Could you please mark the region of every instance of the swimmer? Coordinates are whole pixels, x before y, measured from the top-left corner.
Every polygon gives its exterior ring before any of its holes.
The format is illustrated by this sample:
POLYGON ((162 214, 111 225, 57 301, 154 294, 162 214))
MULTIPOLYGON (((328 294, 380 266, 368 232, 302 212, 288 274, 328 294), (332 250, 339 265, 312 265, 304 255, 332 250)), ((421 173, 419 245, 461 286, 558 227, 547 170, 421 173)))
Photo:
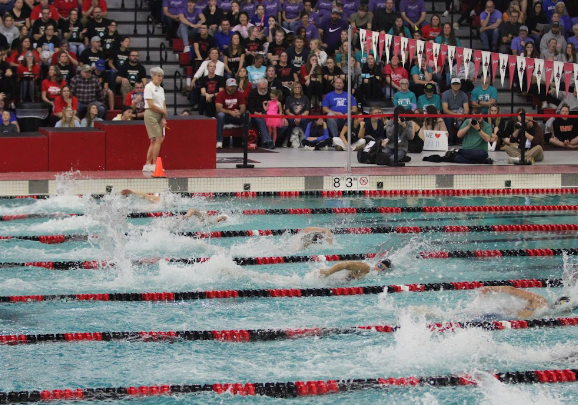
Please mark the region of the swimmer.
MULTIPOLYGON (((225 221, 229 218, 227 215, 223 214, 217 216, 213 218, 205 212, 201 211, 191 207, 183 217, 184 219, 194 216, 200 220, 204 222, 210 222, 215 223, 225 221)), ((121 191, 121 195, 125 196, 134 195, 148 201, 152 203, 158 203, 161 201, 161 197, 158 195, 151 195, 146 193, 135 191, 129 189, 125 189, 121 191)))
POLYGON ((330 268, 320 270, 320 274, 326 277, 338 272, 343 271, 347 271, 349 272, 347 280, 350 281, 354 279, 359 279, 367 275, 371 270, 375 270, 381 272, 391 268, 392 265, 391 260, 386 258, 379 261, 373 268, 365 262, 357 261, 347 261, 336 264, 330 268))
POLYGON ((556 300, 554 304, 552 304, 545 298, 541 295, 510 286, 489 286, 487 287, 482 287, 479 291, 480 294, 484 295, 492 293, 498 293, 512 296, 526 301, 527 303, 525 307, 517 313, 518 317, 523 318, 529 318, 533 316, 543 316, 547 314, 551 314, 563 312, 571 312, 577 307, 576 303, 572 303, 570 297, 566 296, 562 296, 556 300))
POLYGON ((333 234, 330 230, 326 228, 314 227, 307 227, 302 229, 299 233, 301 237, 302 248, 304 249, 308 247, 313 244, 322 244, 325 240, 329 244, 333 244, 333 234))

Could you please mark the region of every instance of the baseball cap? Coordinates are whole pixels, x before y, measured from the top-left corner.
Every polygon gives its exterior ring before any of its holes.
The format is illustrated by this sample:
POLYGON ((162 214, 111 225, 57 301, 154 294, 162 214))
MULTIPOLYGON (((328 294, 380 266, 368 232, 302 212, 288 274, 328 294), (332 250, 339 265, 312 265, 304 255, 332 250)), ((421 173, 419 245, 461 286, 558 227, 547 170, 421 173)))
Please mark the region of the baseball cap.
POLYGON ((461 80, 459 78, 455 77, 451 79, 451 84, 455 84, 456 83, 461 84, 461 80))
POLYGON ((237 84, 236 79, 232 78, 228 78, 226 82, 226 86, 237 86, 237 84))
POLYGON ((520 27, 519 30, 520 31, 525 31, 529 32, 529 30, 527 26, 524 25, 520 27))
POLYGON ((82 71, 89 72, 91 71, 91 66, 88 64, 84 64, 81 69, 82 71))
POLYGON ((99 59, 95 64, 96 69, 101 71, 105 70, 105 61, 103 59, 99 59))
POLYGON ((341 13, 341 10, 338 8, 334 7, 332 10, 332 13, 341 13))
POLYGON ((102 39, 98 36, 94 36, 91 38, 91 42, 100 42, 101 40, 102 39))
POLYGON ((552 23, 552 27, 560 27, 559 21, 558 23, 557 21, 552 23))
POLYGON ((431 83, 429 83, 425 85, 425 91, 428 92, 434 92, 434 85, 431 83))

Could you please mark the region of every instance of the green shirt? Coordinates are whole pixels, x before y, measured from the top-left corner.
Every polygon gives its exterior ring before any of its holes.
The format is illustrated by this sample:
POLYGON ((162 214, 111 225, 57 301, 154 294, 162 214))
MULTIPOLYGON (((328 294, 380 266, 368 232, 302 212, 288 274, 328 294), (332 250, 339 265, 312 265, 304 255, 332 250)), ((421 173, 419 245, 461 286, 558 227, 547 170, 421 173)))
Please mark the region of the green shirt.
MULTIPOLYGON (((488 143, 482 138, 478 132, 474 127, 470 127, 466 133, 463 138, 462 149, 476 149, 481 150, 488 151, 488 143)), ((481 126, 481 130, 486 134, 490 136, 492 135, 492 128, 486 121, 482 121, 481 126)), ((466 128, 469 125, 470 119, 466 119, 459 130, 466 128)), ((482 117, 478 118, 478 122, 482 119, 480 118, 482 117)))
MULTIPOLYGON (((498 97, 498 93, 496 88, 490 85, 485 91, 482 86, 478 86, 474 88, 471 94, 471 101, 490 101, 491 98, 497 101, 498 97)), ((490 108, 487 107, 482 107, 482 113, 487 114, 490 108)))

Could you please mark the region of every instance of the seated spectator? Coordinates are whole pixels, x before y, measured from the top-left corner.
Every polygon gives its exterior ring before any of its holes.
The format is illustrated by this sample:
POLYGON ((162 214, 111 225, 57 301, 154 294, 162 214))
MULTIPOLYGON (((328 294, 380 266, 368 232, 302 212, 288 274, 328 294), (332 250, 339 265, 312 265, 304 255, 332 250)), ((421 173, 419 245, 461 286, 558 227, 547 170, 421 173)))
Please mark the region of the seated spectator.
POLYGON ((426 15, 426 6, 424 0, 401 0, 399 7, 400 12, 405 24, 409 27, 411 31, 415 31, 423 25, 428 23, 425 23, 426 15))
POLYGON ((306 128, 303 140, 301 142, 304 151, 323 150, 328 150, 328 146, 332 144, 332 138, 329 133, 327 124, 320 117, 318 120, 312 121, 308 123, 306 128))
POLYGON ((413 38, 412 37, 411 33, 407 26, 404 25, 404 22, 401 16, 397 15, 396 14, 396 19, 395 19, 393 27, 387 32, 387 34, 409 38, 413 38))
MULTIPOLYGON (((341 67, 346 78, 348 77, 349 70, 352 69, 352 76, 351 91, 354 96, 358 94, 357 89, 361 87, 362 80, 361 77, 361 69, 357 65, 356 59, 353 56, 350 60, 349 66, 345 64, 341 67)), ((335 77, 334 82, 335 84, 335 77)), ((345 80, 344 81, 345 84, 345 80)))
MULTIPOLYGON (((354 96, 344 92, 344 80, 337 76, 334 80, 334 86, 335 90, 325 95, 323 99, 322 106, 323 113, 329 115, 343 115, 347 114, 348 106, 350 102, 352 114, 357 112, 357 102, 354 96)), ((345 125, 346 120, 342 118, 337 119, 328 119, 327 125, 331 136, 335 137, 339 136, 339 127, 345 125)))
MULTIPOLYGON (((351 150, 356 151, 363 148, 366 144, 366 140, 364 139, 365 133, 365 121, 361 118, 354 118, 351 130, 351 150)), ((344 151, 348 149, 347 135, 348 129, 347 124, 342 127, 339 137, 333 137, 333 145, 337 151, 344 151)))
POLYGON ((235 26, 231 29, 235 32, 239 32, 244 39, 249 37, 249 28, 254 26, 252 25, 254 24, 249 23, 249 18, 247 14, 248 13, 241 12, 239 16, 239 24, 235 26))
POLYGON ((81 67, 87 66, 93 69, 97 61, 106 59, 106 56, 102 50, 101 45, 100 36, 95 36, 91 38, 91 47, 84 50, 80 56, 79 60, 81 67))
MULTIPOLYGON (((341 46, 336 52, 335 57, 336 64, 343 69, 343 65, 347 65, 346 61, 348 60, 348 42, 344 42, 341 46)), ((356 59, 356 64, 357 66, 357 62, 358 63, 356 59)), ((353 56, 352 56, 353 57, 357 59, 353 56)))
POLYGON ((502 148, 510 157, 509 159, 509 163, 519 162, 521 157, 519 142, 524 142, 525 154, 525 160, 532 163, 536 161, 542 161, 544 158, 543 152, 544 138, 544 133, 539 124, 534 121, 531 117, 526 116, 525 121, 526 125, 525 136, 521 137, 521 127, 520 123, 517 123, 514 132, 510 137, 507 145, 502 148))
MULTIPOLYGON (((213 33, 217 32, 220 25, 225 17, 224 10, 218 6, 216 0, 209 0, 207 5, 203 11, 203 15, 205 18, 205 23, 210 31, 213 33)), ((239 14, 239 20, 241 24, 241 16, 243 13, 239 14)), ((221 3, 222 5, 225 3, 221 3)), ((247 14, 244 15, 247 16, 247 14)))
POLYGON ((6 95, 0 93, 0 112, 4 111, 8 111, 11 115, 11 120, 10 122, 15 125, 18 129, 18 132, 20 132, 20 129, 16 116, 13 111, 10 110, 5 108, 6 100, 6 95))
POLYGON ((541 38, 544 33, 544 27, 549 23, 543 9, 543 3, 538 1, 533 3, 533 8, 528 14, 526 21, 526 25, 529 29, 529 36, 538 44, 541 38))
POLYGON ((242 92, 244 94, 246 101, 248 98, 249 94, 252 89, 252 84, 249 80, 248 74, 246 68, 243 67, 239 69, 235 78, 237 83, 238 90, 242 92))
MULTIPOLYGON (((267 16, 273 16, 278 20, 276 21, 281 21, 282 15, 282 11, 283 11, 281 2, 278 0, 263 0, 260 4, 264 6, 264 14, 267 16)), ((259 7, 257 5, 257 13, 259 7)))
POLYGON ((575 118, 571 118, 569 114, 570 110, 568 106, 565 105, 561 107, 559 114, 567 117, 555 119, 552 126, 552 136, 549 141, 550 145, 552 145, 561 148, 574 149, 578 148, 578 125, 575 118))
POLYGON ((521 9, 520 4, 517 0, 512 0, 509 4, 508 8, 503 14, 503 21, 506 22, 510 21, 510 16, 514 13, 518 13, 518 21, 521 23, 525 21, 526 17, 524 13, 523 13, 521 9))
POLYGON ((85 118, 84 117, 81 121, 81 126, 84 127, 94 127, 94 122, 100 121, 104 121, 102 119, 98 117, 98 115, 99 107, 97 103, 90 103, 88 106, 85 118))
POLYGON ((319 28, 320 36, 323 42, 323 46, 329 54, 333 54, 340 46, 341 32, 348 29, 348 23, 342 19, 342 11, 338 8, 332 8, 331 17, 321 22, 318 28, 319 28))
POLYGON ((409 79, 403 78, 400 82, 400 90, 394 94, 393 103, 394 107, 400 106, 406 109, 411 109, 413 112, 417 107, 417 100, 415 94, 409 90, 409 79))
POLYGON ((60 94, 54 98, 54 106, 52 112, 51 121, 51 125, 63 117, 63 110, 67 107, 71 108, 74 116, 77 116, 78 106, 78 100, 72 93, 70 86, 66 85, 60 89, 60 94))
POLYGON ((265 11, 265 7, 262 3, 256 6, 255 13, 247 13, 250 17, 249 22, 256 28, 259 35, 263 34, 265 27, 267 23, 267 16, 265 11))
MULTIPOLYGON (((365 119, 365 135, 370 136, 377 141, 385 138, 385 129, 384 118, 372 117, 365 119)), ((382 114, 381 108, 377 107, 371 107, 369 111, 370 115, 375 115, 382 114)))
POLYGON ((231 24, 229 20, 225 19, 221 23, 221 30, 215 34, 214 37, 220 51, 223 55, 229 46, 232 37, 234 33, 231 29, 231 24))
POLYGON ((179 17, 180 24, 178 30, 178 35, 182 40, 184 44, 184 53, 190 53, 190 41, 198 31, 202 24, 205 23, 205 18, 201 9, 196 7, 197 0, 187 0, 187 7, 181 10, 179 17))
POLYGON ((92 16, 94 19, 94 12, 97 8, 100 9, 103 18, 107 18, 107 5, 106 0, 82 0, 82 4, 81 8, 82 14, 82 22, 86 25, 92 16))
POLYGON ((444 23, 441 34, 435 38, 435 42, 439 44, 443 44, 448 45, 461 47, 461 43, 460 39, 456 37, 454 29, 450 23, 444 23))
POLYGON ((485 82, 482 80, 481 84, 477 86, 472 90, 471 97, 471 103, 473 108, 478 108, 482 110, 482 114, 487 114, 490 106, 496 104, 498 97, 498 93, 496 88, 491 85, 491 80, 489 76, 487 76, 485 82))
POLYGON ((43 14, 42 11, 47 8, 49 12, 48 18, 57 22, 60 18, 58 11, 54 5, 49 4, 49 0, 40 0, 38 4, 31 10, 30 18, 33 23, 37 20, 41 18, 43 14))
POLYGON ((123 64, 118 71, 118 75, 116 81, 120 86, 121 93, 124 99, 133 88, 137 81, 142 81, 146 86, 147 80, 146 68, 139 62, 139 53, 135 50, 131 50, 129 56, 128 63, 123 64))
POLYGON ((559 50, 558 43, 557 45, 557 40, 555 38, 551 38, 548 43, 548 47, 544 50, 543 49, 540 55, 541 59, 553 61, 563 61, 563 55, 559 50))
POLYGON ((286 50, 289 58, 289 64, 293 66, 297 69, 300 69, 301 66, 306 63, 309 54, 309 50, 305 46, 305 38, 297 36, 294 40, 294 44, 286 50))
POLYGON ((214 61, 209 61, 207 66, 208 74, 200 78, 199 81, 198 86, 200 90, 199 109, 199 114, 208 116, 213 118, 216 114, 215 100, 218 93, 225 90, 225 81, 223 77, 215 74, 216 64, 214 61))
POLYGON ((572 43, 567 43, 565 50, 565 51, 562 55, 562 61, 566 63, 578 63, 576 51, 576 46, 572 43))
POLYGON ((19 29, 14 24, 14 20, 13 16, 9 13, 5 13, 3 17, 3 25, 4 26, 0 25, 0 34, 6 38, 8 45, 12 44, 13 40, 19 37, 20 33, 19 29))
MULTIPOLYGON (((293 81, 291 87, 291 94, 286 98, 285 107, 285 115, 298 117, 307 116, 310 114, 311 106, 310 98, 303 94, 303 90, 299 81, 293 81)), ((287 137, 291 135, 293 128, 298 127, 305 131, 309 120, 305 120, 300 118, 295 118, 291 119, 288 119, 288 127, 286 133, 287 137)), ((287 145, 286 141, 283 145, 287 145)))
MULTIPOLYGON (((254 83, 255 87, 251 91, 248 98, 247 107, 251 114, 266 114, 265 102, 270 100, 270 93, 268 90, 268 84, 266 79, 262 78, 256 83, 254 83)), ((264 118, 251 118, 251 122, 257 126, 259 130, 261 138, 261 147, 267 149, 275 149, 275 145, 270 137, 264 118)))
POLYGON ((22 26, 19 30, 19 36, 13 40, 12 44, 10 44, 10 49, 13 50, 19 47, 21 42, 24 38, 29 38, 29 31, 27 27, 26 26, 22 26))
POLYGON ((300 81, 304 88, 307 95, 311 101, 312 105, 319 106, 323 92, 323 82, 322 69, 318 62, 318 58, 316 54, 310 53, 306 64, 301 66, 300 71, 300 81))
POLYGON ((572 35, 572 28, 573 22, 567 11, 566 6, 564 2, 561 1, 556 4, 556 9, 555 7, 556 12, 559 16, 559 22, 563 28, 562 32, 567 36, 572 35))
POLYGON ((392 98, 395 93, 396 92, 401 90, 400 81, 403 79, 410 79, 407 71, 401 64, 400 55, 393 55, 389 64, 384 67, 383 72, 385 76, 386 85, 384 89, 384 94, 387 99, 392 98))
POLYGON ((358 8, 356 13, 352 14, 350 18, 351 24, 354 29, 363 29, 372 30, 372 19, 373 15, 368 12, 368 6, 365 4, 361 4, 358 8))
POLYGON ((292 66, 288 63, 288 57, 287 52, 282 52, 279 57, 279 60, 275 67, 276 76, 280 81, 283 87, 282 89, 285 98, 289 96, 294 81, 299 81, 298 73, 296 68, 292 66))
POLYGON ((315 25, 310 21, 310 15, 306 11, 302 11, 300 18, 300 23, 299 28, 304 28, 305 32, 305 38, 309 41, 313 39, 320 39, 319 31, 315 25))
POLYGON ((66 39, 61 39, 58 47, 59 51, 54 53, 52 57, 51 64, 57 64, 59 61, 61 53, 65 53, 69 62, 73 65, 75 70, 79 63, 77 55, 73 52, 70 51, 69 44, 66 39))
POLYGON ((41 57, 41 65, 50 65, 52 58, 53 54, 59 52, 59 48, 60 40, 56 34, 56 26, 51 24, 47 24, 45 28, 44 35, 39 38, 37 42, 37 51, 41 57))
POLYGON ((315 39, 311 40, 309 45, 310 55, 313 54, 317 56, 318 63, 321 67, 325 66, 327 58, 327 53, 321 49, 321 41, 318 39, 315 39))
POLYGON ((104 16, 101 7, 95 7, 92 13, 92 19, 85 23, 85 26, 87 30, 85 36, 85 46, 88 46, 88 39, 97 36, 101 38, 105 35, 106 30, 109 24, 108 20, 104 16))
POLYGON ((430 104, 425 107, 425 111, 426 117, 421 127, 418 135, 421 140, 425 142, 425 130, 436 131, 447 131, 446 125, 444 121, 441 117, 431 117, 434 115, 440 114, 439 113, 435 106, 430 104))
POLYGON ((126 95, 125 102, 125 106, 131 107, 133 114, 133 119, 144 119, 144 113, 145 109, 144 100, 144 83, 140 80, 135 83, 133 90, 126 95))
POLYGON ((240 6, 238 2, 236 1, 232 1, 234 2, 230 3, 231 10, 228 11, 223 9, 223 5, 221 2, 220 6, 221 8, 226 14, 223 21, 227 20, 228 21, 230 25, 230 30, 234 27, 239 24, 240 6))
POLYGON ((457 64, 453 66, 451 72, 451 76, 455 78, 459 78, 461 81, 461 90, 468 94, 475 88, 474 84, 476 80, 475 73, 475 65, 471 60, 468 64, 468 74, 466 78, 466 73, 465 68, 466 64, 465 61, 460 65, 459 72, 457 69, 457 64))
POLYGON ((367 57, 365 62, 361 68, 361 77, 360 94, 358 98, 368 100, 379 100, 381 97, 381 77, 380 66, 376 62, 374 55, 370 53, 367 57))
POLYGON ((274 41, 269 43, 267 51, 267 59, 271 65, 275 66, 278 63, 280 54, 285 51, 289 48, 289 44, 285 40, 285 34, 283 30, 276 30, 274 41))
POLYGON ((254 15, 256 10, 256 6, 254 1, 252 0, 241 0, 240 3, 240 10, 245 12, 250 15, 254 15))
POLYGON ((521 55, 525 49, 526 43, 531 42, 533 43, 534 41, 532 38, 528 37, 528 26, 521 26, 518 37, 513 39, 511 45, 511 51, 513 55, 521 55))
POLYGON ((20 101, 23 102, 27 101, 36 102, 36 95, 38 91, 38 85, 40 74, 40 66, 36 63, 35 54, 31 51, 27 51, 22 62, 18 67, 17 72, 19 82, 20 94, 20 101))
POLYGON ((14 133, 18 133, 19 131, 17 127, 12 123, 11 122, 11 116, 10 111, 6 110, 4 110, 1 115, 2 119, 2 124, 0 124, 0 134, 4 135, 14 133))
POLYGON ((495 9, 494 1, 488 0, 485 9, 480 15, 480 26, 479 31, 483 46, 483 50, 497 52, 499 43, 500 35, 499 27, 502 23, 502 13, 495 9))
POLYGON ((62 33, 63 38, 68 40, 70 47, 70 51, 77 55, 81 55, 84 50, 86 49, 84 43, 86 30, 83 24, 79 21, 78 16, 78 10, 71 10, 70 14, 68 19, 64 19, 60 21, 60 29, 62 33))
POLYGON ((108 56, 107 65, 109 76, 109 86, 113 92, 117 93, 117 82, 118 72, 121 68, 127 64, 131 53, 130 46, 131 41, 129 37, 121 37, 121 39, 118 47, 111 52, 108 56))
POLYGON ((398 15, 395 11, 394 6, 394 0, 386 0, 385 2, 377 0, 370 0, 368 5, 369 11, 373 14, 372 23, 372 29, 377 32, 386 33, 390 31, 394 25, 398 15))
POLYGON ((11 67, 18 68, 24 60, 25 54, 30 51, 33 55, 36 63, 39 63, 40 57, 36 50, 31 49, 31 42, 30 38, 23 38, 16 48, 10 54, 7 60, 11 67))
POLYGON ((277 78, 275 66, 271 65, 267 67, 266 72, 265 78, 268 82, 268 87, 269 91, 276 90, 280 90, 283 94, 283 90, 284 86, 283 86, 281 81, 277 78))
POLYGON ((435 90, 435 86, 433 83, 429 83, 424 86, 424 90, 425 94, 419 96, 417 103, 417 108, 426 111, 427 107, 431 105, 439 112, 441 112, 442 108, 440 96, 438 94, 434 94, 435 90))
POLYGON ((128 121, 133 119, 133 111, 131 107, 127 106, 123 106, 122 108, 122 112, 115 117, 114 116, 113 121, 128 121))
POLYGON ((76 67, 71 62, 73 59, 69 57, 69 53, 61 51, 57 54, 58 62, 52 65, 58 68, 61 74, 64 81, 69 84, 76 72, 76 67))
MULTIPOLYGON (((35 20, 32 27, 32 38, 37 42, 44 34, 45 29, 49 24, 56 28, 57 24, 56 21, 50 18, 50 10, 47 8, 43 8, 41 12, 41 18, 35 20)), ((48 1, 44 0, 42 1, 48 1)))
MULTIPOLYGON (((333 81, 335 77, 340 77, 344 80, 347 78, 340 67, 336 65, 334 57, 327 57, 326 65, 322 68, 324 91, 322 91, 326 94, 334 90, 333 81)), ((377 74, 379 77, 379 67, 376 66, 378 70, 377 74)))
POLYGON ((75 0, 55 0, 52 4, 57 10, 61 20, 68 19, 71 11, 74 10, 78 10, 79 2, 75 0))
POLYGON ((505 22, 500 25, 500 35, 501 39, 500 52, 506 54, 510 53, 512 43, 513 39, 517 37, 519 33, 520 29, 522 25, 519 21, 519 12, 514 11, 511 14, 508 22, 505 22))
POLYGON ((243 122, 242 117, 246 110, 246 103, 244 94, 238 90, 236 81, 233 77, 226 80, 226 86, 225 90, 218 93, 215 101, 217 126, 217 139, 216 148, 218 149, 222 148, 223 135, 224 125, 229 124, 241 125, 243 122))
POLYGON ((61 88, 66 85, 66 81, 63 79, 59 69, 57 66, 49 66, 48 73, 46 79, 42 80, 41 91, 41 99, 45 102, 52 105, 54 108, 54 101, 56 97, 60 94, 61 88))
POLYGON ((108 73, 106 70, 106 66, 105 61, 102 59, 96 62, 95 67, 93 74, 99 81, 99 83, 102 88, 105 95, 105 98, 108 102, 108 106, 109 110, 114 110, 114 94, 109 86, 110 80, 108 73))
MULTIPOLYGON (((398 117, 399 133, 395 134, 395 125, 392 119, 387 121, 386 130, 386 137, 381 141, 384 148, 383 152, 386 157, 386 162, 394 162, 395 156, 395 151, 394 144, 396 137, 398 140, 398 149, 397 156, 398 162, 405 158, 408 151, 408 142, 414 138, 414 133, 413 122, 402 117, 398 117)), ((398 106, 393 111, 397 113, 405 113, 404 107, 398 106)))
POLYGON ((332 11, 334 7, 334 2, 330 0, 318 0, 315 5, 315 10, 317 11, 318 15, 318 22, 317 27, 323 21, 329 18, 330 18, 332 11))
MULTIPOLYGON (((11 10, 7 10, 14 18, 14 25, 19 29, 25 26, 30 30, 31 26, 30 15, 31 11, 28 5, 24 6, 24 0, 15 0, 13 3, 13 7, 11 10)), ((7 5, 11 5, 11 2, 8 2, 7 5)))
POLYGON ((550 41, 554 38, 556 41, 556 45, 558 52, 565 48, 566 44, 565 38, 562 32, 561 33, 561 28, 559 23, 553 23, 551 26, 551 30, 542 36, 540 43, 540 53, 544 52, 550 48, 550 41))
MULTIPOLYGON (((464 121, 460 129, 457 133, 458 138, 463 138, 462 148, 458 150, 455 156, 455 163, 470 164, 491 164, 492 162, 488 155, 488 143, 496 141, 497 137, 493 135, 491 126, 480 117, 479 119, 475 118, 469 118, 464 121)), ((474 113, 479 115, 479 109, 475 109, 474 113)))
POLYGON ((5 60, 6 56, 6 50, 0 48, 0 93, 3 93, 9 100, 13 102, 17 94, 17 86, 16 75, 14 75, 9 63, 5 60))
POLYGON ((303 5, 300 1, 296 0, 286 0, 283 6, 282 19, 282 26, 287 29, 294 32, 301 22, 300 19, 300 13, 303 9, 303 5))
POLYGON ((225 75, 229 77, 234 77, 240 68, 245 65, 245 58, 244 49, 241 40, 241 35, 236 32, 231 37, 230 43, 223 55, 224 63, 225 75))
POLYGON ((320 15, 312 7, 312 3, 313 4, 312 0, 306 0, 304 1, 303 2, 303 10, 300 16, 301 20, 302 26, 306 26, 303 23, 303 15, 305 12, 308 16, 308 20, 312 25, 317 26, 321 23, 322 19, 320 15))
POLYGON ((574 24, 572 30, 573 28, 573 33, 574 35, 568 38, 568 43, 572 43, 574 46, 578 48, 578 24, 574 24))
MULTIPOLYGON (((451 88, 445 91, 442 95, 441 102, 442 100, 442 112, 450 117, 446 118, 443 118, 449 133, 449 144, 458 143, 453 134, 454 120, 451 116, 456 115, 469 114, 469 104, 467 95, 461 90, 461 81, 458 77, 451 78, 451 88)), ((464 132, 460 138, 461 138, 466 134, 464 132)))
POLYGON ((108 20, 108 25, 104 35, 101 39, 102 48, 108 58, 112 52, 119 47, 120 43, 123 38, 119 33, 117 29, 118 25, 115 20, 108 20))
POLYGON ((426 58, 421 58, 421 66, 416 65, 419 63, 418 58, 414 58, 415 63, 410 72, 411 76, 411 81, 410 88, 413 93, 418 97, 424 94, 424 88, 426 84, 430 84, 435 85, 435 81, 433 79, 433 71, 431 67, 427 66, 427 62, 426 58))
POLYGON ((209 34, 208 27, 204 22, 200 27, 198 32, 193 37, 193 44, 194 54, 191 55, 191 62, 195 67, 195 61, 203 61, 207 59, 209 55, 209 51, 217 46, 215 41, 213 37, 209 34))
POLYGON ((499 149, 503 143, 503 138, 505 137, 505 133, 506 121, 500 117, 496 116, 500 114, 500 109, 498 105, 494 104, 490 106, 489 113, 490 114, 486 119, 492 128, 492 134, 496 136, 497 140, 489 143, 489 151, 501 150, 499 149))
POLYGON ((259 54, 255 54, 254 61, 253 65, 247 67, 247 71, 250 82, 255 85, 264 78, 267 69, 263 65, 264 60, 263 55, 259 54))
POLYGON ((84 64, 81 69, 80 74, 75 75, 71 81, 70 86, 74 95, 78 98, 78 113, 81 117, 87 110, 88 105, 96 101, 97 101, 98 116, 102 118, 106 113, 106 109, 103 103, 105 100, 105 94, 97 77, 92 75, 92 69, 88 64, 84 64))
POLYGON ((433 14, 430 20, 430 25, 424 25, 421 29, 423 40, 430 41, 434 41, 440 34, 442 30, 440 17, 436 14, 433 14))
MULTIPOLYGON (((166 31, 166 36, 169 40, 175 38, 175 32, 179 24, 179 15, 183 13, 186 7, 185 1, 181 0, 163 0, 163 20, 166 31)), ((86 1, 91 1, 89 0, 83 0, 86 1)))
POLYGON ((245 59, 248 66, 253 65, 254 57, 259 54, 259 55, 263 56, 264 44, 263 40, 260 39, 259 34, 259 30, 255 27, 249 27, 249 38, 244 40, 243 44, 245 51, 245 59))

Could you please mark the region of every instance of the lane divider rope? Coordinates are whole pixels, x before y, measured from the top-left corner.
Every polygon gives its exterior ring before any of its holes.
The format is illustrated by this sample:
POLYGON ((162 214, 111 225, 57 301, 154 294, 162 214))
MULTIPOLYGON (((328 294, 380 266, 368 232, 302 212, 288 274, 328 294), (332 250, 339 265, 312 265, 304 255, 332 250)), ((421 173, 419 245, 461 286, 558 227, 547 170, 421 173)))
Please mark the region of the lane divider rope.
MULTIPOLYGON (((258 383, 228 383, 138 386, 65 389, 34 391, 7 392, 0 392, 0 404, 37 402, 43 401, 82 400, 111 400, 166 395, 174 395, 207 392, 245 396, 259 395, 280 398, 323 395, 372 389, 391 389, 396 386, 409 387, 421 387, 425 386, 442 387, 473 386, 477 385, 476 380, 471 374, 455 374, 420 377, 361 379, 340 380, 336 379, 330 380, 258 383)), ((544 370, 512 371, 508 372, 490 373, 500 382, 510 384, 525 384, 575 382, 578 374, 578 369, 550 369, 544 370)))
POLYGON ((424 259, 438 259, 461 258, 489 258, 512 257, 519 257, 517 256, 530 257, 558 256, 565 255, 563 254, 574 256, 578 255, 578 249, 574 248, 556 249, 539 248, 535 249, 517 249, 495 250, 474 250, 452 251, 436 251, 420 252, 420 257, 424 259))
MULTIPOLYGON (((305 215, 328 214, 345 215, 374 213, 385 214, 412 213, 467 213, 490 212, 516 212, 539 211, 578 211, 578 205, 512 205, 510 206, 434 206, 412 207, 354 207, 332 208, 294 208, 272 209, 250 209, 234 211, 230 214, 245 215, 305 215)), ((85 214, 79 213, 38 213, 36 214, 30 214, 8 215, 0 216, 0 220, 5 222, 10 221, 30 219, 61 218, 76 216, 82 216, 85 214)), ((187 213, 185 210, 178 212, 134 212, 127 215, 128 218, 147 218, 181 216, 187 213)), ((208 210, 207 214, 213 216, 221 214, 223 212, 212 210, 208 210)))
POLYGON ((519 288, 538 288, 563 287, 562 279, 521 279, 519 280, 475 281, 399 285, 319 288, 267 289, 225 290, 176 292, 115 293, 64 294, 53 295, 0 296, 0 303, 18 303, 44 301, 177 301, 213 299, 248 298, 282 298, 305 297, 327 297, 361 295, 378 294, 385 291, 389 293, 468 290, 478 289, 487 286, 511 286, 519 288))
MULTIPOLYGON (((368 325, 366 326, 340 327, 316 327, 293 329, 271 329, 211 330, 172 331, 106 332, 77 332, 46 334, 36 334, 0 335, 0 344, 9 345, 44 343, 102 341, 158 342, 182 340, 189 340, 193 341, 206 340, 233 342, 248 342, 278 340, 304 337, 359 333, 363 331, 370 331, 382 333, 393 333, 401 327, 394 325, 368 325)), ((460 329, 479 328, 490 331, 500 330, 574 326, 578 326, 578 317, 570 318, 557 318, 522 320, 491 321, 453 322, 436 323, 427 325, 429 330, 441 333, 460 329)))
MULTIPOLYGON (((398 234, 421 233, 456 233, 479 232, 547 232, 578 231, 578 224, 538 224, 536 225, 496 225, 474 226, 417 226, 413 227, 409 226, 397 227, 365 227, 335 228, 331 230, 335 234, 385 234, 394 233, 398 234)), ((241 237, 272 236, 278 236, 286 233, 291 234, 297 234, 303 231, 303 229, 268 229, 264 230, 249 230, 227 231, 199 232, 176 232, 175 235, 196 238, 218 238, 241 237)), ((84 241, 91 237, 98 237, 97 235, 77 234, 71 235, 18 236, 0 236, 0 240, 20 240, 37 241, 46 244, 57 244, 72 241, 84 241)))

